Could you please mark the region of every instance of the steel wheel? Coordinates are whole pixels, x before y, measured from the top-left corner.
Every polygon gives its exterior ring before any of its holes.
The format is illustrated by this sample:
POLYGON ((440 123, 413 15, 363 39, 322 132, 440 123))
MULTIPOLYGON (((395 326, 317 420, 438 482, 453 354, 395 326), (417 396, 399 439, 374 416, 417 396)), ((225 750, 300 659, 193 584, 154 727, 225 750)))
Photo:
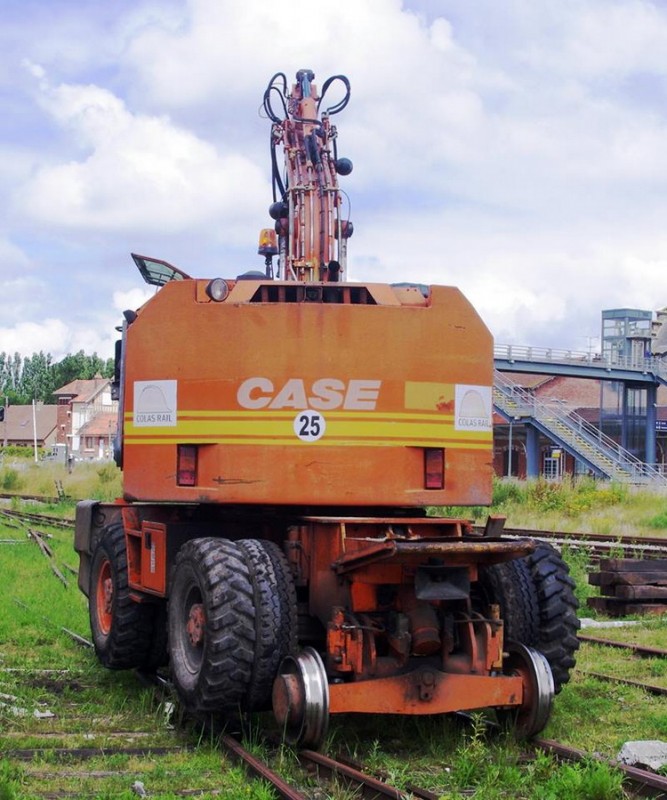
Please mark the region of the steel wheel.
POLYGON ((180 697, 187 709, 193 712, 228 712, 242 709, 252 673, 255 638, 255 616, 252 587, 248 570, 239 548, 230 541, 213 538, 202 538, 189 541, 181 549, 176 559, 168 613, 168 635, 172 677, 180 697))
POLYGON ((276 719, 281 727, 288 742, 302 747, 317 749, 323 742, 328 729, 329 713, 329 691, 327 675, 321 658, 315 649, 306 646, 297 656, 288 656, 283 660, 273 688, 273 708, 276 719))
POLYGON ((517 735, 522 738, 528 738, 536 735, 542 731, 548 722, 551 712, 555 692, 552 672, 546 657, 541 653, 520 643, 508 642, 509 656, 505 659, 504 670, 506 674, 517 675, 523 678, 524 695, 522 704, 518 708, 507 711, 501 711, 499 715, 500 719, 511 725, 517 735))

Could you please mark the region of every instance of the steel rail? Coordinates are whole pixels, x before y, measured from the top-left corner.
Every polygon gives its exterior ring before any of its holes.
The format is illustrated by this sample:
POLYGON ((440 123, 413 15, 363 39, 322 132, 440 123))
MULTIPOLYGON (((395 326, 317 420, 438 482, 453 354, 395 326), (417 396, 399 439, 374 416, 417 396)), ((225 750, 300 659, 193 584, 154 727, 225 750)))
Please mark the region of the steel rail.
POLYGON ((139 757, 153 755, 165 755, 173 753, 180 753, 188 749, 180 746, 111 747, 65 748, 61 747, 53 748, 28 748, 4 749, 2 754, 5 759, 11 758, 22 761, 30 761, 38 757, 48 757, 57 759, 77 758, 81 760, 91 759, 111 755, 123 755, 139 757))
POLYGON ((599 755, 587 753, 583 751, 552 740, 538 738, 532 740, 533 746, 562 760, 580 762, 578 761, 594 760, 608 765, 621 771, 626 779, 637 791, 645 796, 647 791, 653 796, 660 797, 667 793, 667 777, 636 767, 624 764, 614 759, 607 759, 599 755))
POLYGON ((59 517, 52 515, 42 514, 35 512, 27 512, 10 509, 1 508, 0 515, 15 519, 22 521, 34 522, 38 522, 42 524, 69 529, 73 528, 75 523, 73 519, 59 517))
POLYGON ((592 671, 580 670, 579 674, 607 682, 616 683, 642 689, 650 694, 661 696, 667 695, 667 687, 658 686, 653 684, 648 684, 641 681, 613 676, 592 671))
POLYGON ((265 764, 250 753, 234 738, 228 735, 222 735, 221 742, 227 752, 244 765, 255 777, 268 782, 283 800, 307 800, 306 796, 288 783, 265 764))
MULTIPOLYGON (((220 744, 232 758, 243 765, 253 777, 267 782, 271 785, 282 800, 307 800, 306 796, 286 781, 266 764, 246 750, 234 736, 225 734, 220 737, 220 744)), ((174 693, 174 689, 170 681, 155 672, 148 672, 137 669, 134 675, 145 685, 151 687, 164 698, 170 696, 174 693)))
POLYGON ((561 538, 566 541, 570 539, 579 539, 585 542, 610 543, 614 545, 652 546, 667 549, 667 538, 663 537, 627 535, 618 534, 618 535, 589 532, 573 532, 538 530, 519 528, 506 528, 502 529, 505 535, 523 537, 530 536, 542 538, 561 538))
POLYGON ((602 638, 585 635, 580 633, 578 636, 579 641, 609 647, 613 647, 623 649, 630 650, 636 655, 644 657, 667 657, 667 650, 648 646, 639 645, 602 638))
MULTIPOLYGON (((441 793, 436 794, 432 791, 415 785, 409 782, 405 783, 405 790, 410 795, 421 800, 439 800, 441 793)), ((347 756, 339 754, 336 759, 341 763, 358 770, 362 772, 362 765, 347 756)), ((383 770, 373 770, 377 777, 386 782, 389 776, 383 770)))
POLYGON ((328 779, 340 778, 362 793, 354 795, 371 800, 379 800, 384 797, 390 800, 407 800, 409 794, 394 787, 345 763, 336 760, 317 752, 309 750, 300 750, 297 754, 300 765, 313 767, 317 772, 318 776, 323 775, 328 779))
MULTIPOLYGON (((579 532, 557 531, 515 527, 504 527, 501 535, 513 538, 534 538, 552 540, 561 540, 567 543, 580 544, 598 544, 612 548, 632 547, 641 548, 655 548, 667 552, 667 537, 604 534, 589 532, 579 532)), ((473 525, 473 530, 481 535, 484 531, 484 525, 473 525)))
POLYGON ((40 502, 47 504, 54 504, 59 502, 60 498, 51 496, 23 494, 15 493, 0 493, 0 499, 7 499, 11 500, 16 498, 29 501, 40 502))
POLYGON ((88 648, 93 648, 94 644, 84 637, 63 626, 60 626, 44 615, 37 612, 32 609, 24 602, 17 598, 13 598, 13 602, 20 607, 32 614, 39 617, 46 622, 49 626, 57 628, 79 644, 88 648))

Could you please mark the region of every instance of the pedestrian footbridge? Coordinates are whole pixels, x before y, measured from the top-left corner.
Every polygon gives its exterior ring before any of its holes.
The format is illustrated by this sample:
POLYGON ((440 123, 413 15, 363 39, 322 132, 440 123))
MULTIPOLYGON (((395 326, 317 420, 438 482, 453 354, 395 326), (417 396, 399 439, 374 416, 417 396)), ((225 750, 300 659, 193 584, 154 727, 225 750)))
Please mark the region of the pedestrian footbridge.
POLYGON ((537 439, 540 432, 580 461, 596 475, 620 482, 667 487, 667 478, 656 466, 656 407, 657 385, 667 385, 667 364, 655 357, 634 359, 620 357, 608 359, 596 354, 546 348, 536 348, 512 345, 496 345, 494 352, 495 371, 494 388, 494 406, 497 412, 511 424, 525 424, 527 433, 526 451, 528 475, 539 475, 537 439), (625 389, 641 387, 647 389, 646 442, 646 460, 642 461, 580 416, 565 409, 556 401, 544 401, 535 397, 509 378, 506 372, 565 376, 620 382, 625 389))

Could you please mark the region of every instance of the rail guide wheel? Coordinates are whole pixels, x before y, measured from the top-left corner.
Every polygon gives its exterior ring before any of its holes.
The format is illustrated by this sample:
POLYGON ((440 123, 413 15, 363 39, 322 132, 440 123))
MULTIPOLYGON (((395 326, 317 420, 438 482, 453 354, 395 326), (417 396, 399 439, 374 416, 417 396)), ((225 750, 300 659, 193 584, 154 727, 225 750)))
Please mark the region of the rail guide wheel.
POLYGON ((542 653, 521 643, 509 641, 507 648, 509 655, 505 660, 505 673, 522 676, 524 689, 523 703, 515 709, 499 712, 499 718, 513 727, 516 735, 522 738, 529 738, 541 732, 549 721, 555 692, 553 675, 548 661, 542 653))
POLYGON ((273 709, 276 720, 281 727, 288 742, 301 747, 316 749, 322 744, 328 730, 329 714, 329 690, 327 676, 322 659, 314 648, 306 647, 297 655, 288 655, 283 659, 273 686, 273 709))

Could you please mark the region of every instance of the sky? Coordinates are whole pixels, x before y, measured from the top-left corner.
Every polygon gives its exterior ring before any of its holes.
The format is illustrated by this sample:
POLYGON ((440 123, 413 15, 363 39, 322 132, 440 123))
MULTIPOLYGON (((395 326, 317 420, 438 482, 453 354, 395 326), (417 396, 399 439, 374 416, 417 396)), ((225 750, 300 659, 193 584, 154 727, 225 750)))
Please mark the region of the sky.
POLYGON ((123 309, 137 307, 151 295, 131 260, 130 252, 162 258, 196 277, 229 277, 264 266, 256 252, 259 228, 270 226, 269 123, 260 110, 264 90, 273 73, 312 69, 319 85, 333 74, 346 74, 353 88, 349 105, 337 118, 339 154, 353 160, 354 172, 340 181, 350 200, 355 231, 349 245, 348 280, 457 285, 476 307, 499 343, 582 350, 597 348, 602 308, 660 309, 667 305, 667 3, 659 0, 287 0, 0 0, 0 352, 50 353, 55 360, 79 350, 109 358, 123 309))

